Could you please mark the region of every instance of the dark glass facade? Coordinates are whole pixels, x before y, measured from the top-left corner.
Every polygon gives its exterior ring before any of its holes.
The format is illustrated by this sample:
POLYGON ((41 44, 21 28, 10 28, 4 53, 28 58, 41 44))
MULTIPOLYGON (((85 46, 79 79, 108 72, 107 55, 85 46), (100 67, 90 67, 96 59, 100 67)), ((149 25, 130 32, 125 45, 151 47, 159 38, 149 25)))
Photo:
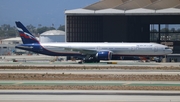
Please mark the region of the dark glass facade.
POLYGON ((104 16, 98 15, 94 16, 72 15, 68 16, 67 14, 66 21, 66 31, 67 37, 66 35, 67 42, 149 42, 149 24, 141 22, 140 18, 136 17, 126 16, 104 16))
POLYGON ((175 42, 173 41, 180 41, 180 24, 150 24, 150 41, 153 42, 159 42, 157 41, 163 42, 167 41, 167 42, 171 41, 175 42))
POLYGON ((95 16, 96 17, 92 16, 67 16, 67 26, 66 30, 67 36, 67 42, 101 42, 103 41, 102 36, 103 32, 102 34, 102 28, 101 23, 102 25, 102 21, 101 17, 95 16))
POLYGON ((173 44, 177 44, 180 40, 180 15, 101 15, 103 14, 99 15, 98 14, 94 15, 84 15, 78 14, 74 15, 70 14, 72 15, 66 15, 66 31, 67 37, 66 35, 67 42, 155 42, 159 43, 166 42, 173 42, 173 44))

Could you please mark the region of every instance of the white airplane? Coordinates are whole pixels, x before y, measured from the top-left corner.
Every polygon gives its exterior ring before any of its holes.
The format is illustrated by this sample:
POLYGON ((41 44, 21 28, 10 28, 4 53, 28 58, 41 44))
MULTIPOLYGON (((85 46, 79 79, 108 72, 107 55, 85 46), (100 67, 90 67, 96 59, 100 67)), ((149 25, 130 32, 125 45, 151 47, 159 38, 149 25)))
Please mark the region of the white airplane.
POLYGON ((146 56, 162 56, 173 53, 172 52, 172 50, 166 46, 160 44, 152 43, 83 43, 57 43, 40 43, 24 26, 21 22, 16 22, 16 25, 19 32, 19 34, 23 42, 24 43, 17 46, 15 47, 17 48, 25 50, 30 51, 41 54, 53 56, 74 56, 84 58, 84 61, 100 62, 100 60, 111 60, 112 58, 112 56, 146 56))

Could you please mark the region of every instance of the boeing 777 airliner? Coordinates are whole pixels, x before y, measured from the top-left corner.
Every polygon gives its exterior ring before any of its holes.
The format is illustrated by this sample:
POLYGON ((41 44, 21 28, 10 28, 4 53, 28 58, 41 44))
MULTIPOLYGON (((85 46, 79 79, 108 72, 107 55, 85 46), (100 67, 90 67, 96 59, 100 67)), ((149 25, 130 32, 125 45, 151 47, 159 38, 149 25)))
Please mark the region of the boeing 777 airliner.
POLYGON ((30 51, 41 54, 53 56, 76 56, 81 57, 86 59, 84 60, 90 60, 90 57, 93 62, 98 62, 101 60, 111 60, 112 58, 112 56, 162 56, 173 53, 172 52, 172 50, 166 46, 160 44, 152 43, 83 43, 58 43, 40 43, 25 27, 21 22, 16 22, 16 25, 23 43, 15 47, 17 48, 25 50, 30 51))

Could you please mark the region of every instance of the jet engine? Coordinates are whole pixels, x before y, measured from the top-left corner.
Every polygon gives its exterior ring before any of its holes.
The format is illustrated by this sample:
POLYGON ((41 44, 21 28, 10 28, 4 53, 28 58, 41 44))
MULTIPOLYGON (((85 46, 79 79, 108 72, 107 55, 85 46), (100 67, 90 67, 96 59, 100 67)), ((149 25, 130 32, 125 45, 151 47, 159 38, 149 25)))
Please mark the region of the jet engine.
POLYGON ((100 51, 96 54, 96 58, 100 60, 111 60, 112 58, 112 52, 110 51, 100 51))

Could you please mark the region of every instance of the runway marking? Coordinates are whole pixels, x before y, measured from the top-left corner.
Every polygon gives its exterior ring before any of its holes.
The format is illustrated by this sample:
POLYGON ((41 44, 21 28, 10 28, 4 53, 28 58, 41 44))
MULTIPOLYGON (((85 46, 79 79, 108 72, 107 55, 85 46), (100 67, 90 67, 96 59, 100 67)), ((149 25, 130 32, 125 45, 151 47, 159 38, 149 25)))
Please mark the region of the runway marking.
POLYGON ((132 83, 124 83, 123 86, 127 86, 128 85, 132 83))
POLYGON ((76 85, 74 86, 79 85, 94 85, 99 86, 97 85, 107 86, 111 85, 112 86, 175 86, 179 87, 180 85, 180 83, 178 82, 161 82, 163 83, 155 82, 151 83, 143 82, 136 82, 138 83, 134 82, 110 82, 112 81, 102 82, 84 81, 80 82, 82 81, 75 82, 77 81, 74 82, 70 81, 63 81, 59 82, 58 80, 58 82, 54 81, 0 81, 0 85, 48 85, 52 86, 51 85, 55 86, 60 85, 67 85, 72 86, 76 85))
POLYGON ((19 85, 24 83, 22 82, 18 82, 13 85, 19 85))
POLYGON ((20 62, 19 65, 22 65, 24 63, 20 62))

